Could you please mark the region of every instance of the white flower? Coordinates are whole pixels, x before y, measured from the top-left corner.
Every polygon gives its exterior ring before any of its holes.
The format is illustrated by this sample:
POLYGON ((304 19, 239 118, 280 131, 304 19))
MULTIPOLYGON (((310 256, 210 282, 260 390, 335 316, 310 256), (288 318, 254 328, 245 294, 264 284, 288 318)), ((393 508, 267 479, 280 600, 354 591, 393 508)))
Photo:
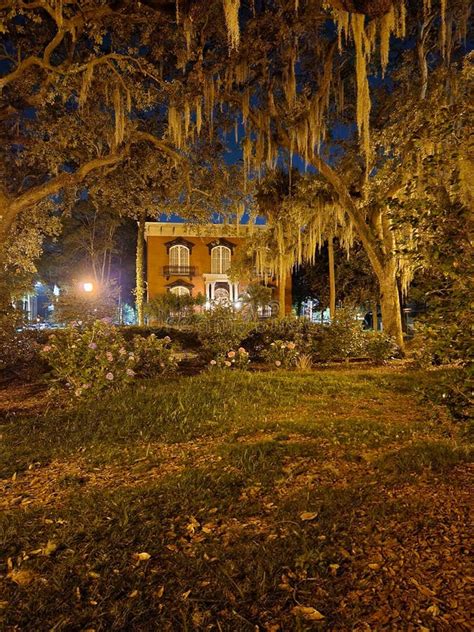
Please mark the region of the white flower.
POLYGON ((126 370, 126 374, 131 377, 135 376, 135 372, 131 368, 127 368, 126 370))
POLYGON ((229 351, 227 355, 230 358, 234 358, 236 354, 235 351, 229 351))
POLYGON ((246 352, 245 348, 241 347, 238 350, 238 352, 241 354, 247 354, 247 350, 246 352))
POLYGON ((105 377, 107 380, 112 381, 114 378, 114 376, 112 372, 108 372, 105 377))
POLYGON ((231 362, 227 361, 224 362, 225 366, 229 367, 231 366, 231 362))
POLYGON ((210 363, 211 365, 215 365, 217 364, 216 360, 211 360, 210 363))
POLYGON ((276 359, 275 364, 278 368, 279 367, 281 366, 281 361, 277 360, 276 359))

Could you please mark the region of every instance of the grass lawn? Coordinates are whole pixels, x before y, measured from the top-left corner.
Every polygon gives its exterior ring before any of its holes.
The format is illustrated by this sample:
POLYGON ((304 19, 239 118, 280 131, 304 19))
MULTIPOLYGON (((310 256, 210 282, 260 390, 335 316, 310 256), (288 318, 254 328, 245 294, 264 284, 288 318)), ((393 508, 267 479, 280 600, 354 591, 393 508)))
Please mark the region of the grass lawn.
POLYGON ((426 373, 391 367, 376 369, 353 368, 312 372, 237 373, 221 372, 140 382, 127 390, 69 410, 43 406, 41 392, 33 394, 41 413, 26 400, 3 421, 0 460, 0 628, 7 630, 158 630, 275 631, 308 630, 470 630, 469 579, 474 573, 469 567, 469 513, 472 478, 465 427, 451 423, 445 412, 422 400, 418 389, 422 383, 437 380, 441 372, 426 373))

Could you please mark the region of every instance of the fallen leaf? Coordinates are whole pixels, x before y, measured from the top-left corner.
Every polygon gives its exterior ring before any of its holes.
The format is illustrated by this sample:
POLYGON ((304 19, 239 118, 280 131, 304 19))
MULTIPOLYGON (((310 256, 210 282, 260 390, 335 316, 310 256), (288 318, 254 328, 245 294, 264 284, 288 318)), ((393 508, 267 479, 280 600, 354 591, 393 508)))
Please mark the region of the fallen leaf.
POLYGON ((58 546, 54 541, 48 540, 48 541, 45 547, 43 547, 41 554, 47 556, 51 555, 53 553, 57 550, 58 546))
POLYGON ((146 552, 142 552, 140 553, 136 553, 134 556, 137 561, 146 561, 150 559, 151 557, 152 556, 148 553, 146 552))
POLYGON ((309 521, 313 520, 318 516, 318 512, 302 512, 299 517, 303 521, 309 521))
POLYGON ((380 565, 377 563, 370 563, 372 564, 368 564, 368 567, 373 570, 378 570, 380 569, 380 565))
POLYGON ((320 621, 326 617, 319 611, 312 607, 299 606, 295 606, 292 610, 292 612, 295 616, 299 616, 306 620, 311 621, 320 621))
POLYGON ((17 584, 21 586, 28 585, 35 579, 36 575, 32 571, 25 569, 12 569, 7 575, 7 577, 17 584))
POLYGON ((136 590, 134 590, 127 596, 130 598, 136 598, 138 595, 138 590, 134 589, 136 590))
POLYGON ((161 598, 163 596, 164 592, 164 586, 162 585, 160 586, 159 586, 155 592, 155 594, 157 598, 161 598))
POLYGON ((434 617, 436 617, 440 612, 440 608, 435 604, 434 604, 429 607, 428 607, 426 611, 432 615, 434 617))

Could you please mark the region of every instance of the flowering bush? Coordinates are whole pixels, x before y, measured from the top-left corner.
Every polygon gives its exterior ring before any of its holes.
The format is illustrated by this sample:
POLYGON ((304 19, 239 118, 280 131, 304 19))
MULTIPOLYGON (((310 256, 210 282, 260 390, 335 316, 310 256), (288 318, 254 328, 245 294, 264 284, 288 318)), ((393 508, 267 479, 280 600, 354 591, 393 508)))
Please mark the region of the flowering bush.
POLYGON ((276 340, 269 345, 262 353, 262 356, 267 363, 277 368, 283 368, 287 369, 295 366, 299 355, 299 351, 295 342, 286 340, 276 340))
POLYGON ((243 347, 239 347, 237 351, 231 350, 224 355, 219 355, 214 359, 210 361, 210 368, 237 368, 243 370, 247 370, 250 362, 249 355, 247 351, 243 347))
POLYGON ((52 369, 52 375, 55 382, 72 390, 77 397, 84 396, 93 396, 105 388, 113 386, 118 387, 132 380, 135 375, 135 359, 133 353, 127 351, 124 340, 115 328, 102 321, 97 321, 84 329, 71 326, 66 329, 59 335, 51 335, 48 344, 43 347, 41 354, 46 360, 52 369))
POLYGON ((147 376, 168 371, 177 367, 173 356, 169 338, 159 339, 152 335, 147 338, 136 336, 131 345, 127 345, 123 337, 116 328, 102 321, 97 321, 82 329, 72 326, 50 337, 48 344, 43 347, 41 354, 50 366, 53 381, 58 385, 65 386, 73 392, 76 397, 92 397, 106 388, 118 388, 132 381, 138 374, 147 376))
POLYGON ((133 342, 133 351, 137 373, 143 376, 149 377, 161 373, 169 373, 175 371, 178 365, 171 343, 171 338, 167 336, 161 339, 155 336, 155 333, 147 337, 135 336, 133 342))

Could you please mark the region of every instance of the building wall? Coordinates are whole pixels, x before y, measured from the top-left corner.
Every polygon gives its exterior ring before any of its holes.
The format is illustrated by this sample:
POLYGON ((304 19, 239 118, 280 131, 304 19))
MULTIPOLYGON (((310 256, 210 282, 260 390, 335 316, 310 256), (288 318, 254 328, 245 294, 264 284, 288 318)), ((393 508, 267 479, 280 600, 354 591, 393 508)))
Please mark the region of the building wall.
MULTIPOLYGON (((176 225, 156 222, 158 223, 147 223, 146 237, 147 241, 147 282, 148 300, 169 290, 169 284, 182 280, 184 285, 192 283, 191 294, 196 297, 199 293, 206 296, 205 280, 203 274, 211 274, 211 257, 208 246, 209 243, 221 238, 235 245, 234 254, 237 248, 243 243, 245 236, 231 236, 224 230, 220 233, 217 229, 224 228, 214 224, 208 228, 211 234, 207 234, 205 228, 200 227, 202 234, 198 235, 188 234, 194 230, 187 230, 181 225, 176 225), (179 236, 194 245, 190 254, 189 265, 195 267, 195 274, 192 278, 184 276, 170 276, 168 279, 164 273, 164 268, 170 264, 166 244, 179 236)), ((285 313, 290 313, 292 304, 291 274, 289 275, 286 287, 285 313)), ((245 283, 239 283, 239 293, 245 289, 245 283)), ((278 299, 278 289, 274 288, 273 298, 278 299)))

